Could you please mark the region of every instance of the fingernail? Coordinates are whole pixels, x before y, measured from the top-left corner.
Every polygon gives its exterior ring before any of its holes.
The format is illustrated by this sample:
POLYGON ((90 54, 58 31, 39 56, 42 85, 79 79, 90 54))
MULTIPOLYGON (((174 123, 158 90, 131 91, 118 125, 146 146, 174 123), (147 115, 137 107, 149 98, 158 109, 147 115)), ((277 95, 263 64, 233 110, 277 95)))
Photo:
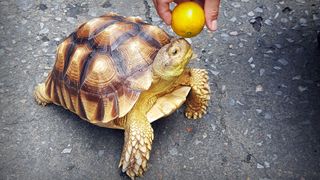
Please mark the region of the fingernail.
POLYGON ((210 30, 213 31, 217 30, 217 20, 213 20, 211 23, 210 30))

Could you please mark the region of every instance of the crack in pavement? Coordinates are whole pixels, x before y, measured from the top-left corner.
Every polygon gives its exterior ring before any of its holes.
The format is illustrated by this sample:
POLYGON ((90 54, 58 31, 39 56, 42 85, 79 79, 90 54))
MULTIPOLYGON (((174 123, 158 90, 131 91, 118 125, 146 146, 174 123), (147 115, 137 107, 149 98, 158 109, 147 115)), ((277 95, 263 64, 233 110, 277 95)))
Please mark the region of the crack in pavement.
POLYGON ((228 129, 230 133, 236 135, 237 133, 237 137, 241 137, 242 136, 241 133, 234 129, 228 127, 226 123, 226 119, 224 117, 226 114, 223 104, 223 99, 227 98, 227 92, 224 92, 220 90, 219 90, 217 98, 218 106, 220 110, 220 114, 218 117, 221 128, 221 129, 225 131, 225 133, 221 132, 221 134, 224 138, 227 143, 230 144, 235 143, 239 144, 246 153, 252 157, 255 163, 258 163, 264 167, 264 173, 267 178, 271 178, 271 177, 267 171, 267 169, 264 164, 264 163, 251 153, 250 152, 250 151, 242 142, 238 141, 232 137, 229 136, 227 130, 228 129))
POLYGON ((145 16, 146 21, 151 24, 152 23, 152 19, 150 13, 150 6, 147 0, 144 0, 144 4, 146 9, 145 16))

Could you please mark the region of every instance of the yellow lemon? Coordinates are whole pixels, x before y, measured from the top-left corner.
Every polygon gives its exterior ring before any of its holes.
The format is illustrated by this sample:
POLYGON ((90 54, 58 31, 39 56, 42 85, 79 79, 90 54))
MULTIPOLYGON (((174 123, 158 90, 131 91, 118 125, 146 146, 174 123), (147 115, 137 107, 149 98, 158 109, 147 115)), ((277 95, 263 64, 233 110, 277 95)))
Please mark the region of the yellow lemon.
POLYGON ((204 26, 205 22, 205 16, 203 8, 198 4, 194 2, 184 2, 180 4, 179 4, 173 9, 172 16, 172 28, 174 32, 180 36, 187 38, 189 38, 195 36, 201 32, 204 26))

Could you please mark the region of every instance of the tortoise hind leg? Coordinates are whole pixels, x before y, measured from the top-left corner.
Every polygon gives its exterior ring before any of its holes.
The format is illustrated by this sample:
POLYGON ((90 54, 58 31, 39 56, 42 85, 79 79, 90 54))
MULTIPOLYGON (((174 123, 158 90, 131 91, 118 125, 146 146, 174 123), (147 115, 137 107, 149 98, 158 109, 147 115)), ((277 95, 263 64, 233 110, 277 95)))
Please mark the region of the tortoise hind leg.
POLYGON ((48 96, 47 95, 45 91, 46 87, 45 89, 45 83, 41 83, 37 85, 35 89, 34 94, 35 99, 39 105, 43 105, 44 106, 50 103, 52 103, 52 102, 48 96))
POLYGON ((147 169, 147 161, 149 160, 151 148, 153 137, 153 130, 150 124, 146 118, 140 117, 132 117, 128 116, 126 121, 125 128, 125 136, 123 149, 119 166, 120 168, 122 165, 122 172, 126 172, 126 173, 132 180, 136 176, 141 176, 147 169))

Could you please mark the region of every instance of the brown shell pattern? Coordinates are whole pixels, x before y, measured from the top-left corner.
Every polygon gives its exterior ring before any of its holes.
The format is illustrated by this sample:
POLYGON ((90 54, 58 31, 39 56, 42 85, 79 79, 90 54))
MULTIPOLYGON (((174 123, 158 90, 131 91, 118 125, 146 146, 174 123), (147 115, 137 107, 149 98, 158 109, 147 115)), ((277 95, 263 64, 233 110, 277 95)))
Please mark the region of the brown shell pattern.
POLYGON ((146 23, 137 18, 131 17, 124 17, 113 14, 110 14, 90 20, 82 25, 58 46, 55 65, 46 82, 46 93, 52 99, 54 103, 62 106, 79 115, 81 118, 86 119, 93 123, 98 121, 107 122, 127 114, 131 109, 139 97, 140 93, 150 87, 152 81, 152 77, 150 67, 159 49, 166 44, 170 42, 170 38, 164 31, 157 27, 146 23))

